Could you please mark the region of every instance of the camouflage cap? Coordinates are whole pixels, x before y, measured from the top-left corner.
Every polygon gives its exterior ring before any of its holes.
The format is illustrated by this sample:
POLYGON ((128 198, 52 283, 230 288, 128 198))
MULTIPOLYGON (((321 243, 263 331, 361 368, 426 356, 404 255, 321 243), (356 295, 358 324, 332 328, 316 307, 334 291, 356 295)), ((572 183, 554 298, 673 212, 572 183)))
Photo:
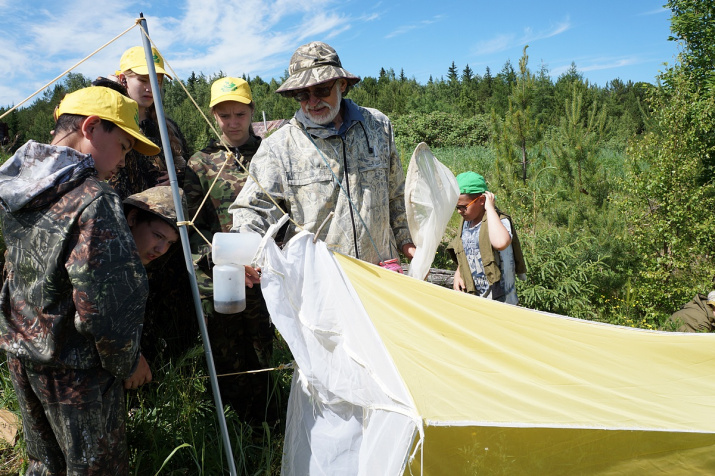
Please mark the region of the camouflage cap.
MULTIPOLYGON (((123 201, 126 210, 127 207, 134 207, 156 214, 175 228, 178 234, 177 218, 171 187, 167 186, 156 186, 135 194, 128 197, 123 201)), ((182 191, 179 190, 181 198, 184 215, 187 215, 187 209, 186 200, 182 191)))
POLYGON ((712 291, 708 294, 706 303, 711 306, 715 307, 715 291, 712 291))
POLYGON ((289 77, 275 92, 290 96, 290 91, 306 88, 318 84, 330 81, 337 78, 347 78, 348 84, 345 92, 347 93, 353 85, 360 81, 360 78, 343 69, 339 58, 335 50, 325 43, 316 41, 300 46, 291 57, 289 68, 289 77))

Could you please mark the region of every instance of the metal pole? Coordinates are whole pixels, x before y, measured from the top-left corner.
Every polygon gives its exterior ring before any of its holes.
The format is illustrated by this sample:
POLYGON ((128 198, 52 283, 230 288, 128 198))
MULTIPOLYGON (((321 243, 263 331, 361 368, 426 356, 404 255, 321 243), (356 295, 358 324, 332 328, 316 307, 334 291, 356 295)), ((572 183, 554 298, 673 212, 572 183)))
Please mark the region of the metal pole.
MULTIPOLYGON (((201 300, 194 270, 189 243, 188 232, 186 226, 180 226, 179 228, 183 252, 190 279, 193 298, 204 349, 222 437, 231 475, 236 476, 237 474, 219 389, 215 367, 201 304, 201 300)), ((178 222, 185 221, 178 185, 161 96, 155 68, 150 41, 142 31, 141 35, 146 58, 160 133, 178 222)), ((140 22, 143 29, 148 33, 146 21, 140 12, 140 22)))

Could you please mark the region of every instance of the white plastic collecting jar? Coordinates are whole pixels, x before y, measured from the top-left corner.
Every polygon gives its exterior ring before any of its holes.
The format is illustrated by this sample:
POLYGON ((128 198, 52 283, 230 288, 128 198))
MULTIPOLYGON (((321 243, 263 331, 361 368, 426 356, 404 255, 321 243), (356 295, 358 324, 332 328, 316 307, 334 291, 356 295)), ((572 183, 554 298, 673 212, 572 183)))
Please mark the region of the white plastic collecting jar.
POLYGON ((250 264, 260 244, 262 237, 258 233, 248 232, 244 233, 216 233, 213 238, 212 247, 212 256, 214 264, 213 273, 214 308, 216 312, 224 314, 231 314, 243 311, 246 307, 245 288, 245 272, 244 265, 250 264))

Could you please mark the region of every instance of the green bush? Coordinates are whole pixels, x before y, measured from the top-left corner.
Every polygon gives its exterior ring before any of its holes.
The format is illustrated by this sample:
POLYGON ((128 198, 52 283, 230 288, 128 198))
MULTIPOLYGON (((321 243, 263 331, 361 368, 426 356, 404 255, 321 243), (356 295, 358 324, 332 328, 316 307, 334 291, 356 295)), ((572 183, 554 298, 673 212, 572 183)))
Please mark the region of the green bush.
POLYGON ((425 142, 432 148, 482 146, 488 142, 490 126, 488 117, 484 115, 477 115, 466 119, 456 114, 441 112, 433 112, 425 114, 415 113, 392 117, 395 139, 399 147, 403 147, 411 150, 421 142, 425 142))

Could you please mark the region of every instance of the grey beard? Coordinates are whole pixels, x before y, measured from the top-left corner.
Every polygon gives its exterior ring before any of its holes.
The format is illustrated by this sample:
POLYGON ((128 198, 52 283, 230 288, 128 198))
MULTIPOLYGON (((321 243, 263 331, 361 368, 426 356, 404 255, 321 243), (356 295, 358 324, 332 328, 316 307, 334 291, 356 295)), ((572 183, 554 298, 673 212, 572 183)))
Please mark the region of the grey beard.
POLYGON ((314 116, 311 112, 306 109, 304 112, 307 118, 316 124, 321 125, 325 125, 333 121, 340 111, 340 109, 342 98, 342 93, 338 87, 337 94, 337 99, 336 106, 331 108, 328 104, 329 109, 330 107, 330 112, 327 116, 323 117, 318 117, 314 116))

